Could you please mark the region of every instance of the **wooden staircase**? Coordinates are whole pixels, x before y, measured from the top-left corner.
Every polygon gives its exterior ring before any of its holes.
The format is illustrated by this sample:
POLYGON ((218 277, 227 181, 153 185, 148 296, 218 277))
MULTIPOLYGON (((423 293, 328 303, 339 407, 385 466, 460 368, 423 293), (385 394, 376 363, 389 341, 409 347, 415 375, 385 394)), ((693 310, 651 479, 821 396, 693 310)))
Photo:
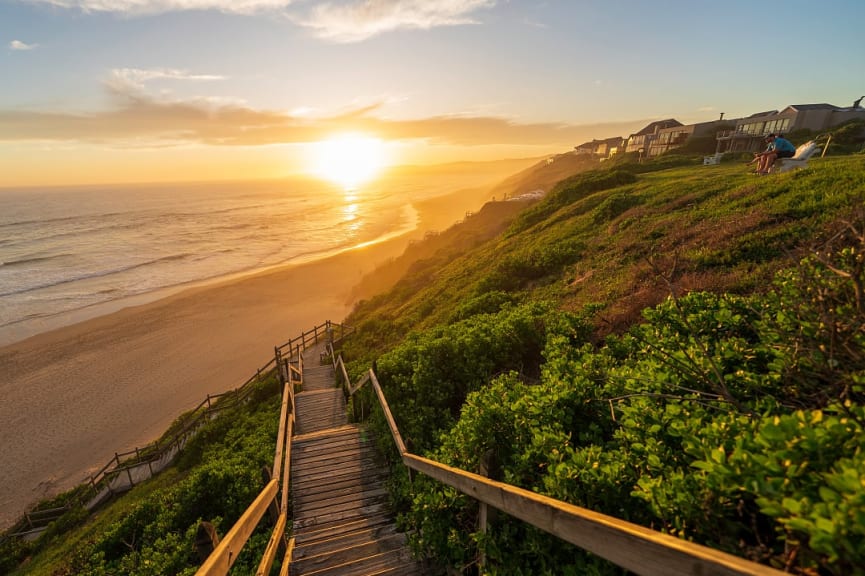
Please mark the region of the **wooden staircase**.
POLYGON ((422 564, 412 559, 403 534, 397 531, 387 506, 386 467, 377 461, 372 439, 364 426, 348 425, 343 391, 335 386, 333 366, 317 366, 319 355, 323 350, 317 346, 304 354, 308 363, 303 366, 303 391, 296 395, 296 432, 291 445, 291 494, 293 509, 293 536, 295 541, 290 572, 293 576, 415 575, 427 573, 422 564))

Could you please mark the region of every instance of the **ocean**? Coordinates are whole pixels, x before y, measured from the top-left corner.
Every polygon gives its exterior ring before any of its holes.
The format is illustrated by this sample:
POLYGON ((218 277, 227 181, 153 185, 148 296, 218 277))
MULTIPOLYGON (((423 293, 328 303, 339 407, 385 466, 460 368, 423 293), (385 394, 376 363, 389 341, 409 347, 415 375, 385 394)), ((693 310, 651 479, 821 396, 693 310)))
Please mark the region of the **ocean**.
POLYGON ((316 180, 296 179, 263 182, 174 184, 12 189, 0 189, 0 346, 43 331, 167 295, 171 290, 289 264, 315 260, 361 245, 373 243, 412 231, 419 224, 412 203, 454 190, 447 187, 404 182, 375 185, 351 192, 316 180))

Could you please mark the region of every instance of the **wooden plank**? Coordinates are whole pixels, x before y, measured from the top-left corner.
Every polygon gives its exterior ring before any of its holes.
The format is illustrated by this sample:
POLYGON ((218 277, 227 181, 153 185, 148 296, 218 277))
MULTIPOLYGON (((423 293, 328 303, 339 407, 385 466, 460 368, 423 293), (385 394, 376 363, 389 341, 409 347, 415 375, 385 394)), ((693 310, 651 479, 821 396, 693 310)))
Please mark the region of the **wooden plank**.
POLYGON ((503 483, 494 481, 411 454, 403 454, 403 461, 407 466, 455 488, 468 495, 546 531, 560 538, 642 576, 742 576, 783 576, 783 572, 716 550, 689 542, 631 523, 503 483))
POLYGON ((295 550, 297 558, 334 551, 394 534, 397 530, 396 526, 389 518, 386 523, 375 526, 351 530, 344 530, 332 529, 330 537, 311 539, 305 543, 297 546, 295 550))
POLYGON ((336 436, 349 433, 356 434, 358 429, 357 425, 347 424, 340 427, 324 431, 320 431, 307 434, 297 434, 294 436, 292 441, 296 448, 311 443, 328 439, 332 435, 336 436))
POLYGON ((386 488, 379 488, 361 492, 352 492, 327 499, 316 499, 309 501, 294 501, 294 510, 295 516, 300 517, 309 514, 317 514, 329 511, 337 512, 342 509, 354 508, 360 505, 371 504, 386 500, 388 492, 386 488))
POLYGON ((279 543, 282 538, 287 522, 287 517, 285 513, 281 513, 272 534, 256 572, 256 576, 265 576, 269 575, 274 560, 279 547, 279 543))
POLYGON ((393 525, 393 518, 388 514, 379 514, 371 516, 366 516, 352 521, 321 525, 311 528, 305 529, 295 534, 296 543, 296 547, 312 544, 318 541, 331 539, 340 535, 353 533, 371 529, 382 529, 387 526, 393 525))
POLYGON ((222 576, 226 575, 237 558, 240 552, 278 492, 278 484, 277 480, 271 480, 222 540, 215 550, 202 565, 196 573, 197 576, 222 576))
POLYGON ((328 452, 322 451, 315 453, 310 453, 300 456, 296 455, 292 463, 295 468, 309 466, 314 466, 320 462, 326 463, 328 462, 359 461, 365 459, 375 458, 376 455, 372 449, 363 449, 369 447, 365 446, 337 443, 333 443, 329 448, 328 452))
POLYGON ((411 562, 410 553, 404 548, 397 548, 397 549, 386 551, 358 560, 357 559, 341 564, 333 565, 321 570, 316 570, 307 573, 313 576, 333 576, 337 575, 342 576, 360 576, 364 575, 375 574, 387 568, 403 565, 408 562, 411 562))
MULTIPOLYGON (((347 545, 340 548, 318 550, 313 546, 309 555, 301 557, 299 548, 295 550, 294 562, 300 567, 302 572, 313 572, 324 569, 331 569, 336 565, 355 567, 358 563, 363 563, 374 557, 381 557, 382 554, 391 553, 398 555, 403 552, 406 539, 405 535, 401 533, 396 533, 347 545)), ((341 569, 340 573, 345 573, 341 569)))
POLYGON ((381 470, 371 470, 362 476, 355 474, 351 474, 341 475, 334 477, 326 484, 320 482, 310 483, 301 487, 296 486, 296 499, 306 499, 314 497, 320 494, 330 493, 354 487, 359 489, 364 486, 381 483, 388 476, 386 468, 381 470))
POLYGON ((314 529, 323 525, 338 522, 343 522, 354 521, 367 516, 375 516, 388 513, 388 507, 386 503, 377 503, 353 509, 319 515, 315 517, 303 518, 294 518, 293 529, 295 533, 307 529, 314 529))

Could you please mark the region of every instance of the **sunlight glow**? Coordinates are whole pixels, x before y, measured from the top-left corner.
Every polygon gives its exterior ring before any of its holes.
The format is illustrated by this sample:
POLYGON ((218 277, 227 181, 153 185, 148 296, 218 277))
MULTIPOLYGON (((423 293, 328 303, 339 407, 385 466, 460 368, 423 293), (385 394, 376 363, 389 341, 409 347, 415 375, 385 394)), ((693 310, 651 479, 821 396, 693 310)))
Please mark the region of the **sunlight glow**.
POLYGON ((317 175, 341 185, 347 190, 351 190, 375 177, 381 170, 385 162, 384 146, 381 140, 360 134, 344 134, 324 141, 318 142, 315 146, 313 154, 313 172, 317 175))

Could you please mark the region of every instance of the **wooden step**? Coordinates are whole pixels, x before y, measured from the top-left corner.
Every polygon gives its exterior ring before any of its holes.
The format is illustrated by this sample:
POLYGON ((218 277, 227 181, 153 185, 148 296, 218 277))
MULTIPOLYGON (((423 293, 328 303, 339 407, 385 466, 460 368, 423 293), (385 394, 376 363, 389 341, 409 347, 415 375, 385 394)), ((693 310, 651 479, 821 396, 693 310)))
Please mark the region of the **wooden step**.
POLYGON ((365 436, 368 435, 365 430, 360 429, 356 424, 347 424, 342 426, 307 434, 295 434, 292 438, 293 451, 295 447, 302 448, 316 445, 318 443, 331 441, 333 439, 348 436, 358 436, 359 432, 365 436))
POLYGON ((321 540, 327 540, 343 534, 349 534, 353 532, 361 531, 378 528, 384 525, 392 524, 392 519, 389 514, 384 514, 372 515, 345 522, 333 522, 296 530, 294 534, 295 541, 297 546, 301 546, 321 540))
POLYGON ((329 524, 347 522, 358 520, 368 516, 375 516, 388 513, 389 509, 387 503, 382 502, 351 509, 344 509, 337 511, 322 513, 315 516, 299 517, 295 517, 293 524, 293 530, 296 532, 303 529, 318 527, 329 524))
POLYGON ((347 424, 344 396, 341 389, 335 387, 332 366, 304 366, 304 391, 295 396, 295 434, 291 442, 290 480, 294 546, 290 568, 292 576, 391 576, 425 574, 422 565, 411 559, 406 536, 398 531, 388 508, 386 481, 389 470, 375 450, 375 440, 365 427, 347 424))
POLYGON ((341 564, 330 565, 311 570, 298 566, 296 573, 294 570, 295 566, 292 562, 292 574, 308 576, 363 576, 399 566, 407 562, 413 562, 406 547, 400 547, 376 554, 347 561, 341 564))
POLYGON ((361 558, 398 548, 403 546, 405 542, 405 535, 397 531, 393 523, 376 528, 369 529, 335 537, 328 540, 323 540, 303 546, 295 547, 293 560, 299 563, 305 569, 343 563, 354 558, 361 558))

